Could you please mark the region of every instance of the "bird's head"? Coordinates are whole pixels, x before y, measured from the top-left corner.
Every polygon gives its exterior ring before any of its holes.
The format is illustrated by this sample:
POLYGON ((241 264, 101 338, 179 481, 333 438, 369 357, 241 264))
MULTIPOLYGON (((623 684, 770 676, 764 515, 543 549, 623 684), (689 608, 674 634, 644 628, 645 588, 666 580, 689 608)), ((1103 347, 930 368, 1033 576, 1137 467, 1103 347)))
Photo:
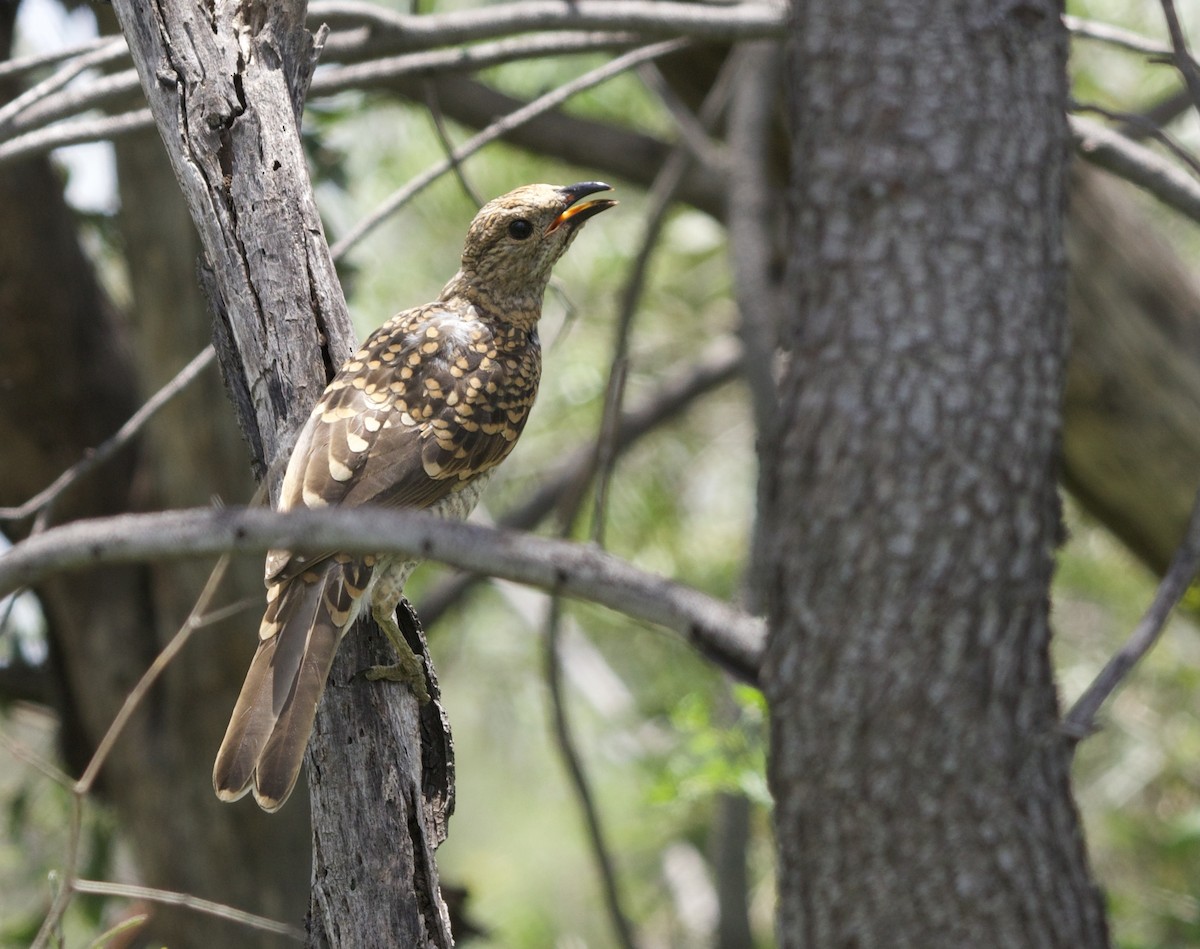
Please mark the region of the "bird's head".
POLYGON ((609 199, 581 200, 598 192, 611 190, 609 185, 599 182, 582 182, 567 186, 536 184, 524 186, 488 202, 478 213, 469 228, 463 251, 460 272, 446 289, 485 307, 503 319, 510 310, 514 316, 528 312, 536 319, 552 268, 570 244, 584 221, 618 203, 609 199))

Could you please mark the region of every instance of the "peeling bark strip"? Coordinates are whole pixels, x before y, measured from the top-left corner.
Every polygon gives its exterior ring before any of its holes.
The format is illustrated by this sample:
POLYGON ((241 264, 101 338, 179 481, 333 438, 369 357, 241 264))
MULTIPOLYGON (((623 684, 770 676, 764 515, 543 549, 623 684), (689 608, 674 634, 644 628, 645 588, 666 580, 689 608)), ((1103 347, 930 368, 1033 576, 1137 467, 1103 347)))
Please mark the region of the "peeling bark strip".
MULTIPOLYGON (((157 125, 206 252, 224 372, 239 409, 254 412, 241 420, 264 471, 285 447, 336 367, 354 348, 354 336, 311 191, 298 131, 298 118, 319 47, 304 28, 305 3, 218 3, 213 9, 199 0, 115 0, 114 4, 157 125)), ((338 695, 336 713, 328 700, 322 707, 311 752, 321 771, 311 790, 316 843, 314 895, 335 890, 342 895, 335 917, 328 914, 328 903, 314 900, 309 944, 374 947, 393 932, 404 946, 451 944, 432 854, 444 836, 449 783, 426 789, 422 758, 422 726, 435 753, 449 752, 449 737, 437 708, 419 711, 407 690, 370 687, 353 676, 362 667, 363 623, 335 660, 328 696, 338 695), (387 774, 387 791, 362 776, 387 774), (399 852, 419 855, 418 861, 392 859, 399 852), (409 901, 394 898, 404 892, 416 894, 409 901)), ((453 769, 439 766, 448 783, 453 769)))
POLYGON ((792 222, 786 340, 793 355, 782 384, 782 420, 770 471, 775 574, 770 580, 772 631, 762 675, 772 714, 771 784, 777 802, 780 946, 1100 947, 1108 943, 1103 907, 1088 873, 1049 662, 1048 591, 1060 524, 1055 482, 1066 335, 1062 224, 1068 132, 1064 121, 1066 36, 1052 1, 997 5, 987 0, 817 0, 795 4, 788 55, 796 219, 792 222))

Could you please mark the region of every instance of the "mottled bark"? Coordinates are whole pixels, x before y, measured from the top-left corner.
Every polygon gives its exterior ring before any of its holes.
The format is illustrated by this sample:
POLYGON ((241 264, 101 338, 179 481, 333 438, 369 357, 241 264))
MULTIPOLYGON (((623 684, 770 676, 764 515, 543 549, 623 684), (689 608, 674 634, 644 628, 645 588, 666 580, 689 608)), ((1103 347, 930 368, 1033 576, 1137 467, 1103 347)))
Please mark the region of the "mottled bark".
POLYGON ((1091 880, 1069 782, 1069 749, 1058 729, 1057 700, 1049 662, 1048 590, 1060 524, 1055 479, 1066 333, 1062 220, 1067 139, 1064 122, 1066 38, 1053 2, 1001 7, 978 0, 871 3, 838 1, 796 4, 788 52, 795 191, 785 335, 791 357, 782 386, 781 424, 770 468, 775 573, 770 579, 772 632, 763 677, 773 720, 769 779, 776 799, 780 946, 1104 946, 1108 942, 1101 901, 1091 880))

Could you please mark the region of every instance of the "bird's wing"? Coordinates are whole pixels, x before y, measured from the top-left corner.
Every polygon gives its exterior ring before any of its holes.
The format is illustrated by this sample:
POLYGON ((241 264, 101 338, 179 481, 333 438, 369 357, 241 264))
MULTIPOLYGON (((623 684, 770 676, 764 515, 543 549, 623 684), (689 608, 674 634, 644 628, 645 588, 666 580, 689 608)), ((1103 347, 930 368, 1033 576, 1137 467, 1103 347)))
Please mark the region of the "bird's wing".
MULTIPOLYGON (((401 313, 376 330, 335 376, 302 429, 286 471, 279 506, 281 510, 339 504, 426 508, 435 504, 461 484, 499 464, 507 456, 522 429, 538 385, 538 359, 511 355, 499 350, 491 329, 468 313, 445 304, 432 304, 401 313)), ((267 557, 268 582, 295 576, 327 555, 304 556, 274 550, 267 557)))

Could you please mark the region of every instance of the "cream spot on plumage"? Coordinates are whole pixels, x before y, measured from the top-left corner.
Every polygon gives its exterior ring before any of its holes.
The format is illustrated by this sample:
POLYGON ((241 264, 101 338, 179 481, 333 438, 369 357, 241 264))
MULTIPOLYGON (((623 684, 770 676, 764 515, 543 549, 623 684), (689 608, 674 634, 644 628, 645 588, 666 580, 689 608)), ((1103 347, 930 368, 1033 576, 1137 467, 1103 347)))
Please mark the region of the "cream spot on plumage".
POLYGON ((348 481, 352 478, 354 473, 352 469, 339 460, 331 457, 328 464, 329 475, 335 480, 339 482, 344 482, 348 481))

